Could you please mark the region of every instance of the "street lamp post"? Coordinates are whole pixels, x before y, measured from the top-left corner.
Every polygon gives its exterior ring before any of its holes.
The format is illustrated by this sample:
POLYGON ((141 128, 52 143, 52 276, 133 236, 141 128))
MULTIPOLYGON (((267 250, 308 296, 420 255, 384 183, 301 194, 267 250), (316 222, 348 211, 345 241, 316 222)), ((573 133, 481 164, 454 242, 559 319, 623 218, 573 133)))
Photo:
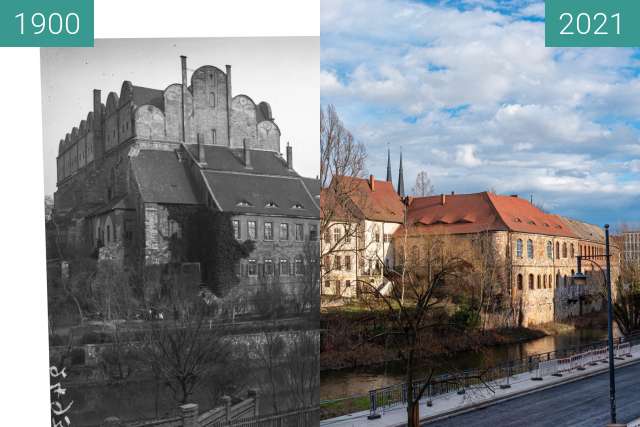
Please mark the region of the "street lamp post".
POLYGON ((605 255, 600 255, 596 254, 590 255, 577 255, 577 272, 573 277, 574 282, 578 285, 582 285, 586 284, 586 276, 581 271, 582 260, 589 261, 597 267, 603 274, 606 286, 607 293, 608 333, 609 391, 610 405, 610 414, 611 424, 616 424, 616 418, 615 383, 614 360, 613 335, 613 318, 612 297, 610 252, 609 231, 609 225, 605 224, 605 255), (605 258, 606 264, 606 270, 595 260, 605 258))

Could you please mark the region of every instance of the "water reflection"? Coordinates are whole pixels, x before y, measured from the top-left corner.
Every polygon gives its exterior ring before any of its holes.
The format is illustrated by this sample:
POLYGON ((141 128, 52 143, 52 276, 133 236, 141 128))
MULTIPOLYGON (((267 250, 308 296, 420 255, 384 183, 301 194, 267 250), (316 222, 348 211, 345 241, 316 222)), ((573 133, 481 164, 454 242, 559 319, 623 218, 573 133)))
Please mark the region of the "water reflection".
MULTIPOLYGON (((487 349, 481 353, 473 352, 462 352, 448 358, 445 364, 453 369, 471 369, 481 367, 486 364, 491 365, 501 364, 509 360, 518 359, 532 355, 565 349, 607 339, 607 329, 581 329, 552 336, 546 336, 529 342, 495 346, 487 349)), ((388 363, 383 366, 372 368, 359 368, 347 370, 321 372, 321 400, 326 400, 366 394, 369 390, 404 381, 402 367, 396 363, 388 363)))

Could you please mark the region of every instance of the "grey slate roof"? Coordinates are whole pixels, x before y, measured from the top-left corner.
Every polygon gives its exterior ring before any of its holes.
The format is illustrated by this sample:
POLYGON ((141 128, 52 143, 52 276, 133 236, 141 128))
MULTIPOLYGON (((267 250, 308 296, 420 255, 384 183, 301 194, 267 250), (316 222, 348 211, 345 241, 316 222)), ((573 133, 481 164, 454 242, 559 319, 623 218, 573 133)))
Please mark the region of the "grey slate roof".
POLYGON ((321 188, 319 179, 314 178, 302 177, 302 179, 307 188, 311 194, 311 195, 315 197, 319 197, 321 188))
POLYGON ((120 210, 134 210, 135 208, 134 204, 129 194, 127 194, 119 198, 113 200, 105 205, 98 208, 91 212, 87 217, 98 216, 111 211, 120 210))
MULTIPOLYGON (((271 151, 257 150, 250 150, 251 163, 252 169, 245 168, 242 149, 231 149, 223 146, 205 145, 204 148, 207 165, 207 169, 258 174, 278 175, 287 176, 299 176, 296 172, 288 169, 286 165, 286 161, 277 153, 271 151)), ((196 158, 198 149, 196 144, 190 144, 188 147, 196 158)))
POLYGON ((139 86, 132 86, 133 92, 133 103, 138 106, 145 105, 153 105, 162 110, 164 110, 164 92, 161 90, 155 89, 139 86))
POLYGON ((557 215, 566 222, 574 233, 579 237, 584 240, 601 243, 605 243, 605 236, 604 229, 596 225, 587 223, 581 221, 566 217, 557 215))
POLYGON ((144 202, 172 204, 200 204, 195 194, 184 164, 178 160, 178 156, 174 151, 140 150, 137 156, 131 158, 132 171, 138 184, 144 202))
POLYGON ((305 186, 301 178, 269 175, 259 175, 248 173, 235 173, 207 170, 202 172, 209 184, 218 204, 223 211, 238 213, 308 217, 314 218, 319 217, 319 210, 305 186), (302 206, 296 209, 294 205, 302 206), (268 208, 269 204, 276 205, 268 208))

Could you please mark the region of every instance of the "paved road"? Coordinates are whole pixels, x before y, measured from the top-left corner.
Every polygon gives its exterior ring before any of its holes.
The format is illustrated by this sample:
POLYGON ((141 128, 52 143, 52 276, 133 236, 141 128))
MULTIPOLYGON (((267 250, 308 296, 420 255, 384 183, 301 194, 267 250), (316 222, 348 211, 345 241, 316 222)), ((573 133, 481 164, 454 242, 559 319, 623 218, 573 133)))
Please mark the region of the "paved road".
MULTIPOLYGON (((606 372, 591 378, 560 386, 518 398, 442 421, 426 424, 428 426, 446 427, 461 426, 474 427, 483 426, 492 427, 515 426, 521 427, 570 426, 603 427, 609 423, 609 402, 608 373, 606 372)), ((640 417, 640 363, 627 367, 616 369, 617 421, 626 423, 640 417)))

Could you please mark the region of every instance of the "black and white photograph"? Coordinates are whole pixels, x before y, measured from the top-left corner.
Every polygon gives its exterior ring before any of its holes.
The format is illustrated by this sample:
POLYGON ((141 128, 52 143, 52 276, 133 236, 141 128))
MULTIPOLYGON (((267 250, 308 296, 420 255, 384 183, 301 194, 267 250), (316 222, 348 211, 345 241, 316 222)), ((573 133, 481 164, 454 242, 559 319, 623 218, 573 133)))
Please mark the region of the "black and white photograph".
POLYGON ((319 245, 319 37, 266 37, 258 38, 97 39, 93 48, 41 48, 41 69, 48 319, 52 416, 63 426, 301 426, 318 424, 320 332, 319 245))

